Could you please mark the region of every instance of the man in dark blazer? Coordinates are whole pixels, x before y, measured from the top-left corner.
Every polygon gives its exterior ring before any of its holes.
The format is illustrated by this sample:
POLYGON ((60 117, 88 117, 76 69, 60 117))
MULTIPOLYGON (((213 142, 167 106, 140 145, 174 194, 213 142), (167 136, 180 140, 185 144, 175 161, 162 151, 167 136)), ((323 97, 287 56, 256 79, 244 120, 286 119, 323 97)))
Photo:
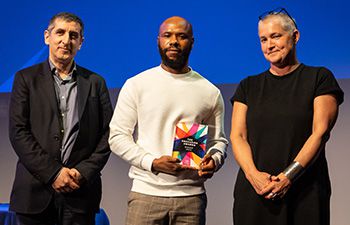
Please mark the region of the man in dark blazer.
POLYGON ((44 33, 45 42, 49 47, 49 57, 47 61, 24 69, 16 73, 10 103, 9 122, 10 140, 15 151, 19 158, 10 201, 10 210, 15 211, 20 225, 51 224, 78 224, 85 225, 94 224, 95 213, 98 211, 101 198, 101 183, 100 172, 106 163, 110 153, 108 142, 109 130, 108 126, 112 115, 112 108, 107 87, 103 78, 75 63, 74 58, 83 43, 83 23, 79 17, 70 13, 59 13, 52 18, 47 29, 44 33))

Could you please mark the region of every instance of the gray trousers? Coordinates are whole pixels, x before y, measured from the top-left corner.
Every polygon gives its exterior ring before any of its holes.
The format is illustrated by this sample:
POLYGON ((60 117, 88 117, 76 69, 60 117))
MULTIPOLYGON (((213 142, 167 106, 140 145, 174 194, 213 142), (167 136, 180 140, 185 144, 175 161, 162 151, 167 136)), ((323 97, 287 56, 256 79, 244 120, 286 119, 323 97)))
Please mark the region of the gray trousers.
POLYGON ((206 218, 205 217, 205 212, 207 204, 207 198, 205 193, 200 195, 180 197, 162 197, 146 195, 134 192, 130 192, 128 199, 128 208, 126 222, 127 225, 205 225, 206 218))

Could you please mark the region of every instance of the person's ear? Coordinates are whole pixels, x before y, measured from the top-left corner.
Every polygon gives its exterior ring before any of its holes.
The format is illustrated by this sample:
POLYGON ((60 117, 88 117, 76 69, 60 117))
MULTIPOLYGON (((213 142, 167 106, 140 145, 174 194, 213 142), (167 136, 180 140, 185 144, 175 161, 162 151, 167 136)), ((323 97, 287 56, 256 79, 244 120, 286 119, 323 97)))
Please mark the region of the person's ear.
POLYGON ((293 32, 293 41, 295 45, 296 45, 300 38, 300 33, 296 28, 293 32))
POLYGON ((85 39, 83 36, 81 39, 81 42, 78 48, 78 50, 80 50, 85 39))
POLYGON ((44 33, 44 41, 46 45, 49 45, 49 40, 48 40, 50 35, 50 31, 49 30, 45 30, 44 33))

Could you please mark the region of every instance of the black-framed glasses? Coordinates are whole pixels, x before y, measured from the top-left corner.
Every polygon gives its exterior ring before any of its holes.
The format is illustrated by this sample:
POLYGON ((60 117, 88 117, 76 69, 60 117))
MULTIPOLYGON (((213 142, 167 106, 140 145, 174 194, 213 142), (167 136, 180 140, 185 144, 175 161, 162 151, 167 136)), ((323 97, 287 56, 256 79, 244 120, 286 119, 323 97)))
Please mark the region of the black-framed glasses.
POLYGON ((260 20, 262 20, 269 15, 275 15, 282 14, 286 15, 291 19, 294 24, 296 29, 297 29, 297 25, 293 17, 290 16, 290 15, 285 8, 281 7, 279 7, 270 11, 265 12, 258 17, 260 22, 260 20))

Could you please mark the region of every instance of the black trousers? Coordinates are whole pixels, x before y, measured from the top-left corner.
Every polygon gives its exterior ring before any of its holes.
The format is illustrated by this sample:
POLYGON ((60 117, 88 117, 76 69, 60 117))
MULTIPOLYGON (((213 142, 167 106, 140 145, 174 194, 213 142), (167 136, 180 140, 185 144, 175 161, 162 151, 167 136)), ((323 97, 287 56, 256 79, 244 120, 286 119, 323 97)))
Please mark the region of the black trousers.
POLYGON ((17 225, 95 225, 95 212, 92 211, 88 212, 78 212, 72 209, 65 204, 63 196, 60 194, 56 194, 51 202, 47 208, 43 212, 36 214, 28 214, 16 213, 17 225))

